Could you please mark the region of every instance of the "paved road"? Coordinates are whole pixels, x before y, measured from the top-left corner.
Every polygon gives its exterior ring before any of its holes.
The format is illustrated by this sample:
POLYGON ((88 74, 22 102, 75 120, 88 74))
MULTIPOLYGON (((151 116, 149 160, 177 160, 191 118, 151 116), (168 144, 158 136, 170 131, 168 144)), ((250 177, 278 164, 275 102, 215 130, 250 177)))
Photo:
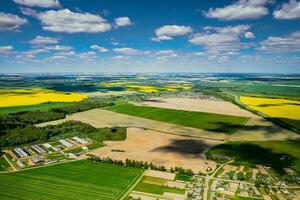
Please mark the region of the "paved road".
POLYGON ((205 177, 206 181, 205 179, 205 187, 203 197, 204 200, 207 200, 208 192, 210 188, 209 185, 209 181, 213 179, 215 179, 215 177, 214 177, 217 172, 227 164, 233 161, 234 160, 232 160, 227 162, 223 164, 222 164, 214 171, 212 175, 208 176, 205 177))

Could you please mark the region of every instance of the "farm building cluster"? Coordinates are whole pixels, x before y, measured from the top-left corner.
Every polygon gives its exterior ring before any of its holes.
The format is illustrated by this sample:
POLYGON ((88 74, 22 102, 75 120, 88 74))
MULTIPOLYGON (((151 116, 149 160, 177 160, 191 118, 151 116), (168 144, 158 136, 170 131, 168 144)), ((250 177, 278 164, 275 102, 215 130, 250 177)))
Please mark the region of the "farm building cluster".
POLYGON ((19 168, 23 168, 27 166, 32 166, 40 164, 48 164, 57 161, 56 158, 62 157, 64 158, 68 157, 77 156, 71 151, 75 149, 80 149, 87 152, 88 148, 87 145, 91 144, 91 142, 88 138, 86 139, 75 136, 67 139, 61 139, 55 142, 40 144, 36 144, 28 146, 22 147, 17 147, 9 151, 12 158, 12 162, 14 160, 19 168))

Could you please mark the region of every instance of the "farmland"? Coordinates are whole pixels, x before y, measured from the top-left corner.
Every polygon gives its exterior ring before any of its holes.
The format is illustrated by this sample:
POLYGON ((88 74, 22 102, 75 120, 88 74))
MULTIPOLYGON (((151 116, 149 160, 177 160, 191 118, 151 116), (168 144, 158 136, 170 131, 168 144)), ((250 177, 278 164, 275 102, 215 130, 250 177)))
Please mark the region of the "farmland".
POLYGON ((208 155, 212 155, 212 154, 228 156, 233 157, 239 162, 246 162, 252 164, 263 164, 267 166, 280 167, 284 167, 293 166, 299 173, 300 169, 300 145, 299 140, 292 140, 288 141, 264 141, 242 142, 231 142, 217 146, 211 149, 208 153, 208 155), (284 155, 289 157, 285 160, 280 159, 284 155))
POLYGON ((19 106, 31 105, 44 103, 49 102, 77 102, 82 100, 86 98, 86 96, 78 93, 66 93, 58 92, 51 90, 43 89, 39 88, 35 88, 33 89, 26 89, 4 90, 0 90, 0 107, 19 106))
POLYGON ((176 98, 172 97, 174 98, 155 98, 147 99, 141 102, 140 104, 146 106, 163 108, 192 111, 203 112, 219 114, 228 115, 240 116, 249 117, 257 117, 257 116, 248 111, 244 110, 233 104, 229 102, 219 100, 219 99, 212 100, 207 97, 207 99, 194 98, 176 98))
POLYGON ((55 125, 60 124, 66 121, 71 120, 79 121, 90 124, 96 128, 115 127, 140 127, 151 130, 156 130, 161 132, 190 137, 202 138, 218 140, 224 140, 227 135, 221 132, 214 132, 201 129, 184 126, 152 120, 140 117, 132 116, 124 114, 118 113, 103 109, 94 109, 86 111, 77 113, 67 115, 65 119, 50 121, 36 125, 39 127, 50 125, 55 125))
POLYGON ((127 91, 134 91, 144 93, 156 93, 162 91, 168 91, 187 90, 193 88, 191 87, 193 86, 184 84, 180 85, 158 85, 152 84, 146 85, 145 83, 141 82, 143 84, 137 84, 136 81, 145 81, 146 79, 141 78, 143 79, 138 78, 131 82, 130 80, 126 81, 120 81, 104 82, 99 85, 110 88, 116 87, 120 87, 125 89, 127 91))
POLYGON ((112 200, 117 198, 125 192, 128 186, 133 183, 136 178, 140 175, 142 171, 138 169, 121 166, 105 164, 95 163, 88 161, 77 161, 68 163, 55 165, 17 172, 15 173, 0 174, 0 193, 1 199, 46 199, 95 199, 112 200))
POLYGON ((25 111, 46 111, 54 108, 58 108, 63 107, 70 106, 74 105, 74 103, 60 102, 55 102, 53 103, 45 103, 33 105, 21 106, 0 107, 0 115, 12 113, 15 113, 25 111))
POLYGON ((127 128, 127 137, 125 141, 105 141, 105 146, 101 148, 91 151, 90 154, 103 157, 109 157, 118 160, 125 160, 126 158, 134 160, 144 161, 150 162, 158 166, 162 165, 168 168, 180 166, 186 169, 190 169, 195 172, 206 172, 207 168, 216 169, 216 163, 207 160, 200 155, 207 150, 223 142, 213 140, 189 138, 175 135, 173 134, 168 134, 157 131, 149 130, 145 130, 141 128, 127 128), (121 151, 115 152, 116 149, 121 151))
POLYGON ((180 125, 185 126, 212 131, 222 132, 229 133, 240 127, 244 123, 249 119, 245 117, 240 117, 227 115, 213 114, 211 113, 197 112, 181 110, 177 110, 161 108, 149 107, 138 106, 130 104, 122 104, 108 108, 108 110, 121 113, 145 118, 164 122, 177 124, 180 125))
POLYGON ((297 128, 300 128, 300 101, 294 100, 285 99, 271 98, 253 97, 245 96, 241 96, 240 99, 241 102, 252 109, 258 111, 271 117, 279 119, 297 128))
POLYGON ((10 166, 4 157, 0 157, 0 171, 4 171, 8 169, 9 167, 10 169, 10 166))
POLYGON ((174 193, 179 194, 184 194, 185 192, 185 190, 184 189, 174 188, 166 186, 163 186, 167 184, 167 181, 163 179, 145 176, 142 179, 134 189, 136 191, 142 192, 155 194, 162 195, 166 192, 174 193))
MULTIPOLYGON (((289 180, 288 184, 294 184, 300 170, 299 134, 285 126, 281 126, 271 119, 289 120, 290 124, 299 124, 298 112, 294 110, 299 106, 297 94, 289 92, 288 88, 294 91, 298 90, 297 81, 284 81, 251 79, 242 75, 233 75, 239 78, 223 77, 219 75, 208 75, 202 81, 203 75, 178 75, 163 76, 155 75, 140 79, 137 75, 119 76, 103 76, 99 75, 83 77, 73 76, 42 77, 17 80, 11 79, 11 85, 0 81, 3 86, 0 95, 20 95, 35 102, 40 93, 48 93, 52 95, 62 95, 62 100, 69 95, 84 95, 83 100, 61 102, 49 100, 36 104, 13 106, 4 105, 0 109, 0 144, 13 167, 9 166, 3 156, 0 161, 0 179, 4 180, 0 186, 0 199, 63 199, 114 199, 122 193, 137 199, 166 197, 183 199, 192 194, 193 198, 215 195, 221 197, 220 191, 216 187, 223 187, 225 191, 230 190, 231 181, 236 181, 234 174, 239 178, 241 174, 248 177, 245 184, 251 185, 251 192, 241 183, 241 189, 234 193, 243 196, 242 192, 260 198, 259 194, 252 194, 254 185, 263 175, 257 174, 251 179, 250 174, 258 164, 274 178, 274 182, 289 180), (30 158, 21 159, 26 166, 21 167, 10 152, 17 147, 31 152, 30 145, 36 144, 42 146, 46 143, 56 147, 61 139, 73 141, 75 135, 90 142, 84 146, 75 144, 74 148, 62 148, 62 152, 52 152, 38 155, 44 162, 33 165, 30 158), (163 173, 173 174, 173 179, 146 175, 133 185, 130 184, 143 170, 107 164, 111 162, 119 163, 127 159, 146 163, 156 174, 163 173), (230 162, 236 168, 235 172, 230 171, 226 174, 222 174, 224 170, 220 163, 230 162), (82 160, 95 155, 108 163, 88 160, 82 160), (219 177, 224 179, 213 185, 217 180, 206 183, 210 176, 219 177), (180 187, 185 184, 175 180, 180 180, 193 183, 190 188, 180 187), (259 98, 248 102, 243 101, 245 97, 253 97, 259 98), (259 111, 268 116, 264 118, 252 110, 259 111), (290 175, 276 173, 290 170, 290 175), (270 109, 273 113, 264 112, 258 109, 270 109), (270 88, 270 91, 263 91, 259 88, 270 88), (239 97, 246 106, 239 104, 239 97), (220 169, 220 173, 213 174, 216 169, 220 169), (52 162, 62 162, 53 165, 52 162), (151 168, 152 164, 158 168, 151 168), (274 101, 269 102, 260 99, 274 101)), ((256 187, 266 194, 271 194, 267 188, 256 187)), ((269 182, 264 182, 266 187, 269 182)))

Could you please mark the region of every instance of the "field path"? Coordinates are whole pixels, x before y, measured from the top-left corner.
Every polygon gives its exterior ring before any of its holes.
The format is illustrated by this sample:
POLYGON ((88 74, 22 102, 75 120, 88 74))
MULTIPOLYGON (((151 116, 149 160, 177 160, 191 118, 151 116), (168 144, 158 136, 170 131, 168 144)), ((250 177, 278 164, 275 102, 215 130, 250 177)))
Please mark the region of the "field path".
POLYGON ((12 167, 13 171, 17 171, 17 170, 14 166, 6 156, 5 153, 3 156, 7 162, 8 162, 11 167, 12 167))
POLYGON ((143 173, 139 175, 138 179, 133 180, 133 184, 130 185, 130 186, 124 194, 119 198, 117 199, 121 200, 125 199, 136 186, 140 181, 143 177, 145 173, 145 171, 143 171, 143 173))

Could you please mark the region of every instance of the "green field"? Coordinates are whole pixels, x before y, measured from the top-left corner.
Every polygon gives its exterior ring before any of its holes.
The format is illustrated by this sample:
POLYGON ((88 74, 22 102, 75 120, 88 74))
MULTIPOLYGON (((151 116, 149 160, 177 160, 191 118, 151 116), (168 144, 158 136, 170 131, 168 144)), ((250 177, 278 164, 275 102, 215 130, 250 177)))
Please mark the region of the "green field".
POLYGON ((176 180, 185 181, 190 182, 192 180, 192 176, 188 175, 185 175, 177 173, 175 179, 176 180))
POLYGON ((107 109, 112 111, 144 118, 165 122, 172 123, 185 126, 202 129, 213 131, 229 133, 241 127, 248 118, 244 117, 233 116, 216 114, 209 113, 188 111, 159 108, 151 107, 137 106, 130 104, 123 104, 107 108, 107 109))
POLYGON ((10 169, 10 165, 9 164, 4 157, 0 157, 0 171, 6 171, 9 167, 10 169))
POLYGON ((167 192, 179 194, 184 194, 185 192, 185 190, 184 189, 174 188, 162 185, 166 182, 166 180, 157 178, 150 177, 144 176, 142 179, 134 189, 136 191, 155 194, 162 195, 163 195, 164 192, 167 192))
POLYGON ((234 157, 236 161, 241 162, 252 164, 263 164, 267 166, 271 166, 276 168, 289 167, 293 167, 296 171, 300 172, 300 140, 293 140, 295 141, 289 140, 291 141, 270 141, 236 142, 231 142, 217 146, 210 150, 206 155, 210 158, 212 154, 234 157), (284 157, 284 159, 279 159, 284 157))
POLYGON ((49 110, 53 108, 59 108, 74 105, 74 103, 55 102, 54 102, 52 103, 44 103, 35 105, 21 106, 5 107, 1 107, 0 110, 0 115, 8 114, 11 113, 15 113, 25 111, 45 111, 49 110))
POLYGON ((110 200, 119 198, 139 176, 142 171, 138 169, 115 165, 95 163, 85 160, 68 163, 55 165, 12 173, 0 174, 0 195, 2 200, 9 199, 37 199, 41 200, 46 199, 86 199, 88 200, 93 199, 110 200))

